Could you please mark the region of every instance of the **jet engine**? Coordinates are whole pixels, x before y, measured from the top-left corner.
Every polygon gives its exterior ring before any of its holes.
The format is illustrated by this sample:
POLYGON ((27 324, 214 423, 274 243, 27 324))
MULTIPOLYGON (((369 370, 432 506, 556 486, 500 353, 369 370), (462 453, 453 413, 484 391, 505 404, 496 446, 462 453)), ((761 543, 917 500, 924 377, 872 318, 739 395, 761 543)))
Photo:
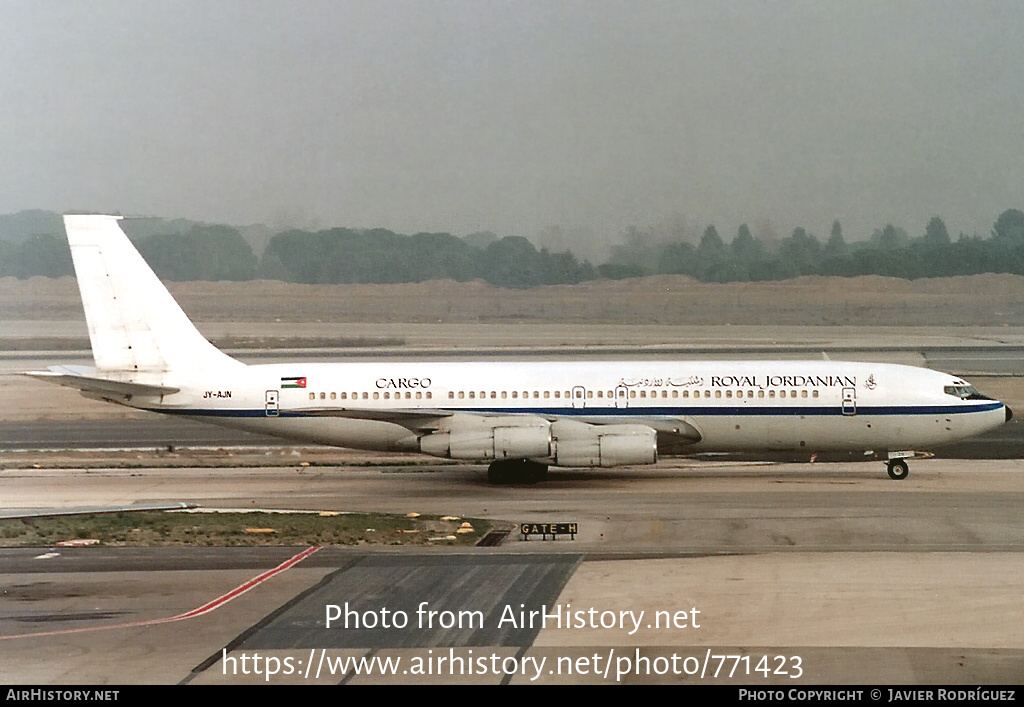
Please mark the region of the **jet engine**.
POLYGON ((657 460, 657 433, 653 428, 640 424, 593 425, 567 420, 559 420, 551 424, 553 464, 560 466, 605 467, 632 464, 654 464, 657 460))
POLYGON ((420 451, 433 456, 469 460, 546 458, 550 456, 552 439, 551 424, 541 418, 512 416, 484 417, 455 415, 447 421, 447 427, 420 439, 420 451))

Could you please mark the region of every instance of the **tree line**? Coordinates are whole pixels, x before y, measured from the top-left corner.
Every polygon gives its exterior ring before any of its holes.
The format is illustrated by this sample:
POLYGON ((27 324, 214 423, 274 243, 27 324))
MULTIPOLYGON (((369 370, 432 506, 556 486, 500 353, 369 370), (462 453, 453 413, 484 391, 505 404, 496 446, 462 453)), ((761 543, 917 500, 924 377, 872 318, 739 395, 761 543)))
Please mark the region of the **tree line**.
POLYGON ((930 219, 921 236, 913 238, 903 229, 890 224, 877 230, 865 241, 846 243, 840 222, 833 223, 829 237, 823 242, 800 227, 775 244, 754 238, 747 224, 740 226, 735 237, 727 244, 712 224, 707 227, 696 246, 686 242, 655 242, 638 232, 631 233, 625 244, 615 247, 608 262, 597 269, 605 277, 616 278, 658 274, 685 274, 707 282, 783 280, 804 275, 846 276, 879 275, 910 279, 986 273, 1011 273, 1024 275, 1024 212, 1012 208, 999 215, 988 239, 961 233, 957 239, 952 239, 943 220, 937 216, 930 219))
MULTIPOLYGON (((398 234, 384 229, 360 230, 340 228, 318 231, 291 230, 274 235, 259 258, 236 228, 219 225, 194 225, 176 232, 133 236, 138 249, 160 277, 169 280, 249 280, 259 278, 311 284, 416 282, 434 279, 481 280, 500 287, 523 288, 553 284, 572 284, 595 279, 618 279, 658 274, 684 274, 708 282, 781 280, 804 275, 854 276, 875 274, 909 279, 984 273, 1024 273, 1024 212, 1012 208, 998 215, 989 238, 961 234, 953 240, 940 216, 931 219, 917 238, 891 224, 876 230, 869 239, 848 244, 837 220, 824 242, 800 227, 778 241, 756 238, 745 224, 728 243, 713 224, 706 227, 697 245, 681 240, 663 242, 633 228, 605 263, 595 266, 571 253, 539 249, 523 237, 458 237, 445 233, 398 234)), ((17 241, 0 239, 0 277, 60 276, 73 274, 70 252, 63 234, 39 233, 17 241)))

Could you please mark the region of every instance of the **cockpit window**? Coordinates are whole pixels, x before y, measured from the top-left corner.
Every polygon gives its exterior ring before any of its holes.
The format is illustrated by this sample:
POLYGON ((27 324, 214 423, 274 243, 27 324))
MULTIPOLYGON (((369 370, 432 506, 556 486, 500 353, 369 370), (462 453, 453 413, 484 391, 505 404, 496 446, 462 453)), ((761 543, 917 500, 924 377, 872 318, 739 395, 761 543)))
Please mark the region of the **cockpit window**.
POLYGON ((961 399, 990 399, 983 395, 972 385, 952 385, 944 387, 944 393, 957 397, 961 399))

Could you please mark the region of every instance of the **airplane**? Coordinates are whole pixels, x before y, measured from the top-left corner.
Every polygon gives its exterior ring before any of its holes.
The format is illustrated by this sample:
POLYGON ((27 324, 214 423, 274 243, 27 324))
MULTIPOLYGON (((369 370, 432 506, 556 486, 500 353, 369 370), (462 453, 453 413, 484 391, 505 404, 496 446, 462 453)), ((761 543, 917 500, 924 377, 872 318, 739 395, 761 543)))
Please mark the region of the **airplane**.
POLYGON ((906 479, 909 459, 935 446, 981 434, 1011 420, 1011 408, 983 395, 961 377, 905 365, 830 361, 723 361, 379 362, 243 364, 220 351, 201 335, 121 229, 118 215, 65 215, 64 220, 88 326, 95 366, 57 366, 25 374, 79 390, 85 397, 302 442, 368 450, 421 453, 435 457, 487 463, 491 483, 531 483, 544 479, 549 466, 590 468, 650 464, 669 454, 852 451, 885 455, 890 478, 906 479))

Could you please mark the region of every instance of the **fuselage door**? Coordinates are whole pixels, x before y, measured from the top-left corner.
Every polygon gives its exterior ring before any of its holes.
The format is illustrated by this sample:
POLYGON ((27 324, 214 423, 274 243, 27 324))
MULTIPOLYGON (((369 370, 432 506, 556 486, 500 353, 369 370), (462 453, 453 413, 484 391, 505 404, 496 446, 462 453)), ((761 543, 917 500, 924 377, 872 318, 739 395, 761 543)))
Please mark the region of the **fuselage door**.
POLYGON ((615 390, 615 404, 616 408, 624 408, 628 407, 628 396, 629 392, 626 386, 620 385, 615 390))
POLYGON ((580 409, 585 407, 585 399, 586 397, 585 388, 581 386, 574 386, 571 392, 572 400, 572 405, 574 409, 580 409))
POLYGON ((856 415, 856 388, 852 387, 847 387, 842 389, 842 414, 848 416, 852 416, 856 415))
POLYGON ((279 390, 267 390, 265 396, 265 415, 269 417, 275 417, 279 415, 279 390))

